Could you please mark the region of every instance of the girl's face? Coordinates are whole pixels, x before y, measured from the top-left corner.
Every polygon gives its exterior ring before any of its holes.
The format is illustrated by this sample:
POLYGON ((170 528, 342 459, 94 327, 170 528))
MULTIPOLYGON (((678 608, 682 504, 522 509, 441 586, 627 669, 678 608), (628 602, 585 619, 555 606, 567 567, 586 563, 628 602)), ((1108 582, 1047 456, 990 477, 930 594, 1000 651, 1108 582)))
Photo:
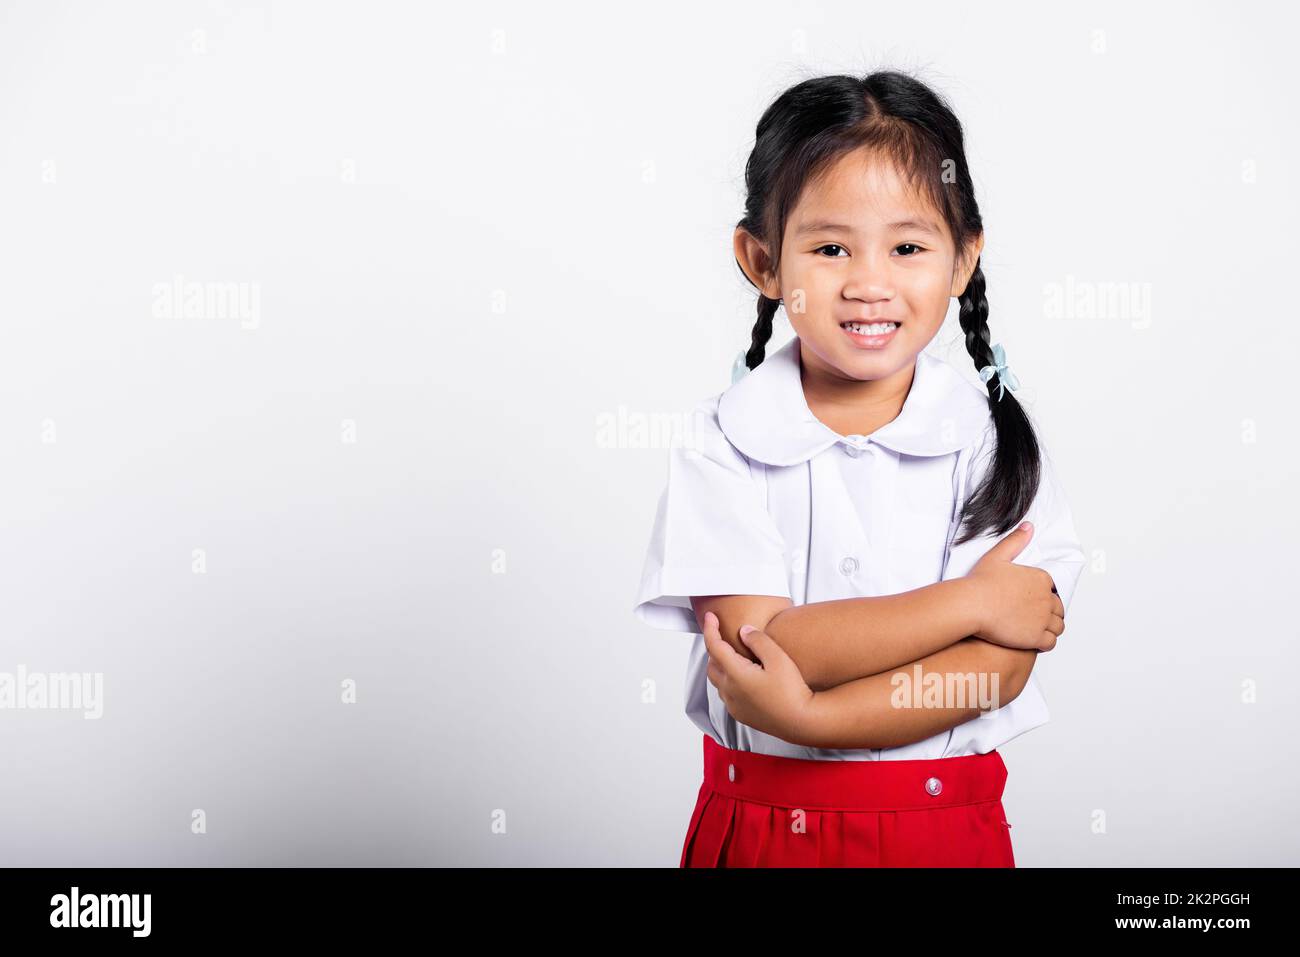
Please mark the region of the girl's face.
MULTIPOLYGON (((777 280, 768 272, 758 284, 764 294, 784 301, 787 316, 800 340, 805 370, 825 379, 909 381, 915 358, 942 326, 950 298, 963 292, 982 245, 982 235, 968 247, 968 260, 958 264, 953 241, 941 216, 929 204, 913 195, 893 167, 860 150, 841 157, 818 183, 809 184, 787 222, 777 280), (894 322, 896 328, 883 334, 866 326, 894 322), (845 329, 848 323, 860 323, 861 334, 845 329)), ((747 238, 748 253, 757 252, 747 238)), ((743 241, 737 236, 738 253, 743 241)))

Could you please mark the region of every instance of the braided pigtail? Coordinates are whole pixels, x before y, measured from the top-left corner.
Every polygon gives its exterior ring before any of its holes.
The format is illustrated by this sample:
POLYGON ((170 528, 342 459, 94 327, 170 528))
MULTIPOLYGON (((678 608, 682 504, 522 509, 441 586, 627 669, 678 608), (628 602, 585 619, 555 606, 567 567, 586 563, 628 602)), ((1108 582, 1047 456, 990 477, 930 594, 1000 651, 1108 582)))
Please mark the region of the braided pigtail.
MULTIPOLYGON (((1040 450, 1033 426, 1023 408, 1009 390, 1002 388, 999 374, 994 373, 987 382, 990 406, 997 439, 993 463, 979 488, 969 499, 963 512, 964 530, 953 544, 961 544, 991 527, 999 536, 1008 531, 1028 512, 1037 492, 1040 475, 1040 450)), ((959 321, 964 334, 965 346, 978 370, 996 364, 990 340, 985 278, 978 261, 964 292, 959 298, 959 321)))
POLYGON ((774 317, 780 303, 780 299, 772 299, 760 294, 758 298, 757 311, 757 319, 753 327, 750 347, 745 356, 745 366, 750 370, 754 369, 764 360, 766 346, 772 335, 774 317))

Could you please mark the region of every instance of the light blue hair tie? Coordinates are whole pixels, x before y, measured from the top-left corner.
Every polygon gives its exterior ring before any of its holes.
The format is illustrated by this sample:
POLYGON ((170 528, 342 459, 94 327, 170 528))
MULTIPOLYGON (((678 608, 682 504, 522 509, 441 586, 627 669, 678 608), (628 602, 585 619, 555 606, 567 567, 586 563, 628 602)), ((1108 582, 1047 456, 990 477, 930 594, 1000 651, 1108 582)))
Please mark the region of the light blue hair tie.
POLYGON ((733 386, 751 370, 747 367, 746 360, 747 350, 742 350, 738 355, 733 364, 731 378, 733 386))
POLYGON ((1001 344, 994 344, 992 348, 995 363, 983 367, 979 371, 981 381, 987 384, 995 373, 999 378, 997 400, 1001 399, 1006 388, 1014 392, 1019 388, 1019 382, 1006 364, 1005 352, 1001 344))

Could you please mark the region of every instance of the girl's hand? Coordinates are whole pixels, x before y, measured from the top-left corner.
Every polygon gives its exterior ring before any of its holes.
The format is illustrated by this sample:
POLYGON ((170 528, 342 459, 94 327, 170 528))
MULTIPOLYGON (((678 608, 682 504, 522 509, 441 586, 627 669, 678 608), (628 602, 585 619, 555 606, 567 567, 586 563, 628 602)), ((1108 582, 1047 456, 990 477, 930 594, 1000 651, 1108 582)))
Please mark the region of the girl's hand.
POLYGON ((808 736, 813 732, 813 702, 815 694, 806 683, 794 662, 769 635, 746 625, 741 630, 741 639, 760 661, 749 661, 733 649, 721 636, 717 615, 706 612, 703 635, 709 656, 708 679, 716 688, 729 713, 738 721, 791 743, 809 744, 808 736))
POLYGON ((1028 650, 1051 651, 1064 629, 1064 608, 1051 576, 1046 570, 1011 562, 1031 540, 1033 529, 1030 525, 1018 528, 995 545, 981 558, 966 577, 977 584, 981 600, 978 615, 982 624, 975 636, 1004 647, 1028 650))

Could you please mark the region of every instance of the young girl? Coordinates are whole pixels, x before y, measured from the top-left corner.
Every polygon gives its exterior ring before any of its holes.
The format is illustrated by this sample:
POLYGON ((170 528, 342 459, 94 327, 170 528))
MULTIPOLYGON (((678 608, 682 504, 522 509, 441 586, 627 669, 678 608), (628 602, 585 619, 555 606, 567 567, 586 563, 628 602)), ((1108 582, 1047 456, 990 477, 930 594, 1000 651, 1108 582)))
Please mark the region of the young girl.
POLYGON ((1037 654, 1055 646, 1084 560, 1062 488, 1021 404, 1003 350, 990 341, 985 282, 979 263, 983 234, 958 120, 933 90, 895 71, 861 77, 829 76, 801 82, 780 96, 761 117, 746 171, 746 214, 735 231, 735 258, 760 295, 752 340, 732 387, 693 409, 685 445, 673 449, 635 611, 650 626, 696 634, 688 667, 686 712, 703 732, 704 778, 682 850, 681 866, 1015 866, 1002 796, 1007 771, 996 748, 1049 718, 1032 670, 1037 654), (939 330, 951 297, 958 297, 965 345, 985 390, 924 349, 939 330), (781 303, 797 336, 765 359, 774 314, 781 303))

